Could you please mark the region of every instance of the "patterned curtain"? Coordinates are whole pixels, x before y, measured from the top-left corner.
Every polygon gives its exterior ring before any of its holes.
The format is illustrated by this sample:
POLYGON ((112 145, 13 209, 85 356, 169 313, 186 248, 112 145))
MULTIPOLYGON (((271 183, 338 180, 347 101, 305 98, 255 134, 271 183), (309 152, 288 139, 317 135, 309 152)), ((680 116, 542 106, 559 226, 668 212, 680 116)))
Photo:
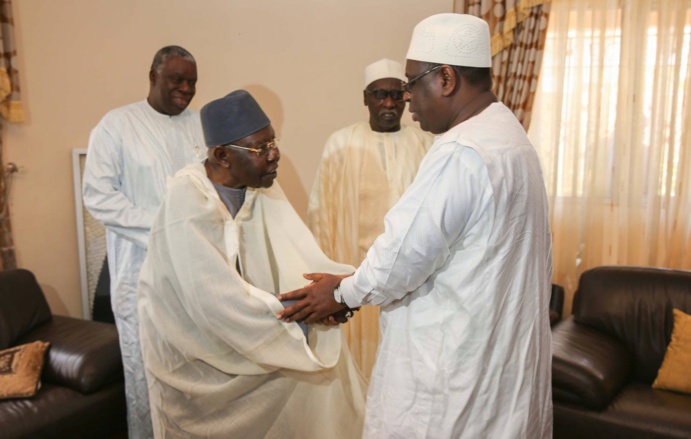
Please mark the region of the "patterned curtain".
POLYGON ((0 0, 0 117, 0 249, 0 269, 16 268, 16 260, 11 228, 9 210, 9 192, 11 180, 14 170, 13 166, 6 167, 3 159, 2 128, 5 122, 20 122, 24 120, 24 115, 19 92, 19 84, 14 33, 14 26, 11 0, 0 0))
POLYGON ((454 0, 454 12, 475 15, 487 21, 490 28, 493 60, 492 65, 492 73, 495 93, 502 102, 513 111, 526 130, 530 124, 533 104, 547 31, 551 0, 454 0))

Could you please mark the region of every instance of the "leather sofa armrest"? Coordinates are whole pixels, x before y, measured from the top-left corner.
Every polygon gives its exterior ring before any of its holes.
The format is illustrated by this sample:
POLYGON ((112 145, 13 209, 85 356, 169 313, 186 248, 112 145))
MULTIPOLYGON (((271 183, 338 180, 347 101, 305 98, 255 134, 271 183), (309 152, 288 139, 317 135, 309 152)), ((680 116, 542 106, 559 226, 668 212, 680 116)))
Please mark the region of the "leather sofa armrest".
POLYGON ((560 318, 557 312, 551 309, 549 311, 550 326, 554 326, 555 324, 559 322, 560 318))
POLYGON ((123 379, 123 368, 116 325, 62 316, 53 316, 52 320, 37 327, 23 336, 17 345, 37 340, 46 341, 52 343, 47 354, 41 379, 47 383, 67 387, 84 394, 92 393, 109 384, 123 379))
POLYGON ((631 355, 621 343, 610 336, 577 323, 569 316, 553 328, 552 335, 553 354, 552 369, 553 397, 555 401, 570 403, 594 410, 602 410, 608 405, 614 396, 628 380, 633 367, 631 355))

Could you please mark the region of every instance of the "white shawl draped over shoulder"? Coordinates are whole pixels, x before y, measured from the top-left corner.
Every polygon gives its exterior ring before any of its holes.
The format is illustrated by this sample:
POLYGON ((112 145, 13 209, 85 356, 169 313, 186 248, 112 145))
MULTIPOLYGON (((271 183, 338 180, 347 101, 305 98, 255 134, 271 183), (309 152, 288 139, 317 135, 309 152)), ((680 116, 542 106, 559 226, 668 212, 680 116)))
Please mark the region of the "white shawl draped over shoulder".
POLYGON ((147 374, 156 437, 271 438, 360 438, 364 405, 365 383, 342 340, 341 329, 310 324, 308 345, 298 324, 281 322, 274 316, 284 307, 274 296, 308 284, 301 274, 309 272, 350 273, 354 268, 328 260, 277 184, 268 189, 248 189, 243 206, 233 220, 207 176, 203 164, 194 164, 186 167, 170 180, 168 193, 158 213, 151 232, 148 254, 141 273, 139 288, 139 308, 142 348, 147 374))

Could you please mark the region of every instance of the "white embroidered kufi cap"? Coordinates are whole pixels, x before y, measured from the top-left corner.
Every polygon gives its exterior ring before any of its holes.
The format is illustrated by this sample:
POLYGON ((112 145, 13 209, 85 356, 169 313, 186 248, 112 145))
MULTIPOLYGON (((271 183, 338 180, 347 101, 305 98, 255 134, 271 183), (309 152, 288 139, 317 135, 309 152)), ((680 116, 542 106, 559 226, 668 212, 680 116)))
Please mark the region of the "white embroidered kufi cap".
POLYGON ((378 79, 390 78, 400 79, 402 81, 406 81, 405 73, 401 64, 393 60, 384 58, 368 65, 365 69, 365 88, 378 79))
POLYGON ((444 13, 431 16, 421 21, 414 29, 408 52, 405 58, 417 61, 457 66, 486 68, 491 66, 491 51, 489 27, 486 21, 472 15, 451 13, 444 13))

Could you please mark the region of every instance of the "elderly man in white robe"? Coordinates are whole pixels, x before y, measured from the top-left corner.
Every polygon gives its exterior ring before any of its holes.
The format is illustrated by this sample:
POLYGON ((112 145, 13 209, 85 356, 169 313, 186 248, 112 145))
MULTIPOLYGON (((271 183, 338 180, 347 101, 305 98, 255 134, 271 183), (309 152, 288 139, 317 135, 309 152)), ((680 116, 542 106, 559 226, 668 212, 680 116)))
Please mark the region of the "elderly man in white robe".
MULTIPOLYGON (((336 261, 352 265, 359 265, 377 236, 384 232, 383 217, 413 181, 420 163, 432 143, 432 136, 416 127, 401 125, 401 119, 405 106, 401 85, 406 76, 400 63, 384 58, 365 67, 363 101, 369 112, 368 121, 362 121, 336 131, 328 138, 310 195, 308 209, 308 225, 327 256, 336 261)), ((379 340, 378 307, 365 307, 343 326, 351 352, 366 376, 370 376, 379 340)))
POLYGON ((382 338, 368 391, 364 438, 527 438, 550 438, 552 433, 551 377, 551 339, 548 315, 552 261, 547 199, 538 158, 517 118, 492 94, 490 39, 488 23, 472 15, 440 14, 425 19, 415 27, 407 56, 406 75, 409 79, 404 86, 413 116, 423 129, 438 135, 412 184, 385 218, 385 232, 379 236, 352 277, 308 273, 313 285, 282 295, 280 299, 304 299, 278 314, 285 321, 301 320, 309 323, 348 306, 381 305, 382 338))
POLYGON ((201 160, 196 156, 200 146, 204 145, 198 111, 187 108, 196 92, 197 68, 195 60, 187 50, 178 46, 166 46, 156 53, 149 74, 149 93, 147 99, 110 111, 91 132, 83 180, 83 194, 84 204, 94 218, 104 224, 106 231, 107 257, 111 282, 110 291, 113 314, 118 330, 125 375, 128 421, 128 435, 130 439, 148 439, 152 436, 147 386, 140 352, 136 297, 139 272, 146 254, 149 232, 156 212, 166 191, 166 178, 189 163, 201 160))
POLYGON ((356 439, 361 435, 364 414, 365 380, 350 356, 339 327, 315 324, 306 328, 307 338, 298 324, 278 321, 275 316, 283 307, 276 295, 307 284, 301 273, 308 271, 352 272, 353 267, 332 262, 324 254, 275 181, 280 156, 271 122, 250 94, 241 89, 206 105, 200 112, 208 153, 205 163, 186 166, 169 183, 169 191, 155 219, 149 242, 149 251, 140 275, 139 310, 143 355, 148 379, 155 437, 216 438, 315 438, 356 439))

